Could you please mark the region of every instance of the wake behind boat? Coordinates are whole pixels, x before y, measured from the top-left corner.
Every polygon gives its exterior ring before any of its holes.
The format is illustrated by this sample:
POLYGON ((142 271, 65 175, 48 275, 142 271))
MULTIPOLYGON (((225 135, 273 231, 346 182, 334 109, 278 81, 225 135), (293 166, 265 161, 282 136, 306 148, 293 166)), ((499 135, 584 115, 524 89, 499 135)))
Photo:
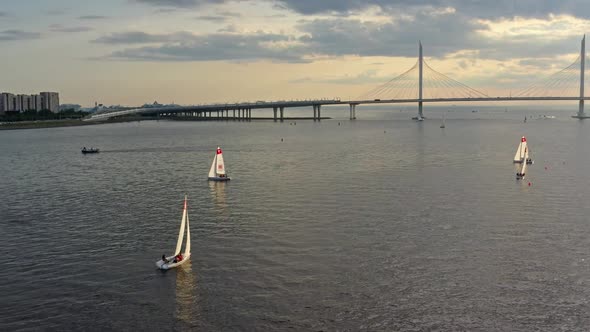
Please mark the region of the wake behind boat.
POLYGON ((188 213, 187 208, 187 198, 185 195, 184 203, 184 207, 182 217, 181 224, 178 237, 176 249, 174 255, 168 256, 163 255, 162 259, 161 259, 155 263, 158 268, 163 270, 167 270, 179 266, 183 264, 190 259, 191 254, 190 229, 188 213), (181 254, 182 245, 184 238, 185 226, 186 228, 186 241, 184 254, 181 254))
POLYGON ((220 147, 218 147, 208 175, 208 180, 215 181, 229 181, 230 179, 226 173, 222 151, 220 147))

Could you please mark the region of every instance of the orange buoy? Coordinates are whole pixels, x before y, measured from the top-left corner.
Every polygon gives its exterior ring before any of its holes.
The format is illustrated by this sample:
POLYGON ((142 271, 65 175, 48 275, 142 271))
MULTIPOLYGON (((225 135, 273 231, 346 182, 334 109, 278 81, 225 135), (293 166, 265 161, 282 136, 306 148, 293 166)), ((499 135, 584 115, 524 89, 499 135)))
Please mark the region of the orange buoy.
POLYGON ((528 182, 528 186, 531 186, 531 182, 528 182))

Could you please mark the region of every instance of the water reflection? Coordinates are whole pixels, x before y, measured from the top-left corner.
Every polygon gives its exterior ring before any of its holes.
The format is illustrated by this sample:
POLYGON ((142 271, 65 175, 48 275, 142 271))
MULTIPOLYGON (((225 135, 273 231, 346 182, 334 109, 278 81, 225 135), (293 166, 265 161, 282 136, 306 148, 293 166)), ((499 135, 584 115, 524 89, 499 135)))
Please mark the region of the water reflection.
POLYGON ((176 305, 175 316, 178 321, 184 324, 188 324, 190 326, 192 322, 197 321, 196 313, 201 312, 198 309, 198 304, 196 300, 197 288, 197 283, 196 276, 192 270, 192 261, 188 261, 177 269, 176 280, 176 305))
POLYGON ((222 182, 210 181, 209 184, 210 192, 214 202, 216 209, 223 213, 227 211, 226 192, 226 182, 222 182))

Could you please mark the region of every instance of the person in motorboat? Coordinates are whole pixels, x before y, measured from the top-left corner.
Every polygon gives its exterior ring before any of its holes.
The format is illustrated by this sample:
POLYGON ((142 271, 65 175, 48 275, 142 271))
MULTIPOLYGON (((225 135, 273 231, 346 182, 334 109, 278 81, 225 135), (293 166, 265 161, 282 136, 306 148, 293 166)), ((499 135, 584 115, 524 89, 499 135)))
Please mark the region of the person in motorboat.
POLYGON ((82 151, 87 151, 86 147, 83 147, 82 151))

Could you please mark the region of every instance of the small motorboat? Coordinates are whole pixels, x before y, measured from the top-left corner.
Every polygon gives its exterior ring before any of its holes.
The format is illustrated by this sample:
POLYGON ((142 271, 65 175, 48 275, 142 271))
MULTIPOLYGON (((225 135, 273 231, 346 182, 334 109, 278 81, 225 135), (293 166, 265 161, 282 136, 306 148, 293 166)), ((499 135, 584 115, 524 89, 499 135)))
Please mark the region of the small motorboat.
POLYGON ((85 147, 80 151, 84 154, 93 153, 99 153, 100 150, 97 148, 92 148, 88 149, 85 147))

